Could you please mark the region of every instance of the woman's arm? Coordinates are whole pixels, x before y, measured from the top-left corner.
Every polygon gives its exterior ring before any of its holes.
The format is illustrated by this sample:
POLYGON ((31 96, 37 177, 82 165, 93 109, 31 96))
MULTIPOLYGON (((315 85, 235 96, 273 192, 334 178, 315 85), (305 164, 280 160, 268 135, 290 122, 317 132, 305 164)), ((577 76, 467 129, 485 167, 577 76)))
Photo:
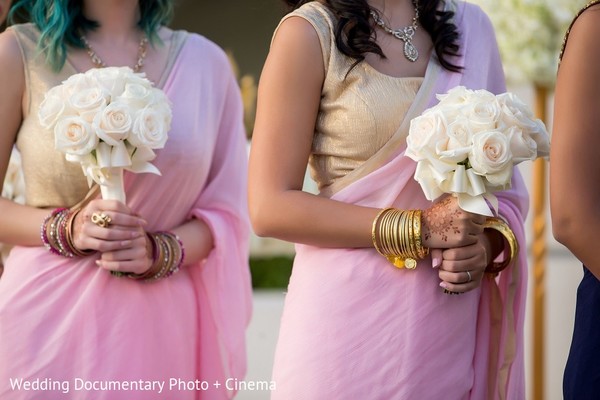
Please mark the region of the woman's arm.
POLYGON ((594 243, 600 236, 600 167, 598 151, 600 147, 600 48, 597 41, 600 36, 600 6, 594 6, 582 14, 573 26, 558 74, 555 99, 554 124, 551 147, 550 178, 550 195, 553 232, 556 239, 567 247, 600 279, 600 258, 594 243))
POLYGON ((323 58, 317 33, 311 25, 302 18, 292 17, 282 23, 275 37, 261 76, 258 94, 257 113, 251 148, 249 192, 250 213, 255 232, 261 236, 271 236, 294 242, 333 247, 371 247, 371 225, 379 209, 354 206, 301 192, 314 131, 324 78, 323 58))
MULTIPOLYGON (((17 40, 13 32, 9 30, 0 34, 0 122, 0 176, 3 182, 5 177, 11 153, 19 127, 22 121, 25 87, 24 67, 20 50, 17 40)), ((17 204, 4 198, 0 198, 0 242, 21 245, 41 245, 40 236, 40 226, 48 211, 38 209, 17 204)))
MULTIPOLYGON (((309 244, 324 247, 372 247, 371 230, 373 221, 379 210, 375 208, 363 207, 336 201, 303 192, 302 186, 312 142, 324 78, 323 58, 318 37, 312 25, 302 18, 292 17, 283 22, 275 37, 260 80, 257 113, 250 159, 249 201, 251 218, 256 233, 261 236, 270 236, 293 242, 309 244)), ((481 227, 472 222, 472 215, 460 212, 460 217, 461 235, 457 235, 444 242, 435 234, 423 243, 429 247, 449 247, 473 243, 476 239, 470 235, 480 233, 481 227)), ((453 208, 458 207, 452 201, 448 206, 453 208)))

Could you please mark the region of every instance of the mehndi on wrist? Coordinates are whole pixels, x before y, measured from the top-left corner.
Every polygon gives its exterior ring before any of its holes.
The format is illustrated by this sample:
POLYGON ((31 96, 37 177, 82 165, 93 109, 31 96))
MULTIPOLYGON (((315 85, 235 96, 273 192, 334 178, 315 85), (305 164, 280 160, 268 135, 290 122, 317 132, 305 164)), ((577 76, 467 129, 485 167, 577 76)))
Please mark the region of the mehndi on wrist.
POLYGON ((429 253, 429 249, 424 247, 421 238, 421 228, 422 210, 401 210, 393 208, 385 208, 379 212, 373 221, 372 228, 372 241, 374 246, 378 253, 387 258, 388 261, 398 268, 416 269, 417 261, 426 257, 429 253))
POLYGON ((485 271, 487 273, 495 274, 496 275, 508 267, 517 257, 519 250, 518 243, 513 231, 505 221, 499 218, 489 216, 484 224, 484 229, 493 229, 500 233, 508 244, 509 246, 509 256, 504 259, 503 261, 499 262, 492 261, 485 271))

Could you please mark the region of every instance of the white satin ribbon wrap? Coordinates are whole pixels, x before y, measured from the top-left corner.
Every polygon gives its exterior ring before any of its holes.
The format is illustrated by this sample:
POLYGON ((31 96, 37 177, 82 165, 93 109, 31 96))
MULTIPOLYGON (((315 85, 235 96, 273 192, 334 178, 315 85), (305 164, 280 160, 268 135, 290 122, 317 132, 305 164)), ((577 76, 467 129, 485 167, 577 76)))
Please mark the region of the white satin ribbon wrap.
POLYGON ((497 212, 498 206, 498 199, 491 193, 487 193, 483 177, 474 173, 472 169, 467 169, 462 165, 448 164, 436 159, 427 159, 418 161, 414 177, 420 185, 427 199, 433 201, 445 193, 451 193, 458 198, 459 206, 464 210, 469 212, 488 216, 492 216, 497 212))
POLYGON ((73 162, 79 162, 90 187, 94 181, 100 185, 103 199, 113 199, 125 202, 125 194, 123 184, 123 170, 128 170, 137 173, 153 173, 161 176, 160 170, 150 163, 156 156, 152 149, 145 147, 134 147, 121 141, 113 147, 104 142, 100 142, 95 150, 95 155, 89 154, 82 156, 66 154, 66 160, 73 162))

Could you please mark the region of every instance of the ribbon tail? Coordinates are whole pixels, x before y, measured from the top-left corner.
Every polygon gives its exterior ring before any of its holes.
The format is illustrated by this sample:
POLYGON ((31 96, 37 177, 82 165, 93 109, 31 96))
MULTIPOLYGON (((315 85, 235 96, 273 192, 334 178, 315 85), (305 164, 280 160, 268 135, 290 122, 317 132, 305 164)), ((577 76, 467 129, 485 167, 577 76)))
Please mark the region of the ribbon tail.
POLYGON ((488 203, 492 208, 495 215, 496 214, 497 216, 499 206, 499 202, 496 196, 492 193, 484 193, 483 196, 488 203))
POLYGON ((458 193, 457 195, 458 201, 460 208, 468 212, 488 216, 494 216, 487 203, 486 199, 483 195, 473 196, 463 193, 458 193))

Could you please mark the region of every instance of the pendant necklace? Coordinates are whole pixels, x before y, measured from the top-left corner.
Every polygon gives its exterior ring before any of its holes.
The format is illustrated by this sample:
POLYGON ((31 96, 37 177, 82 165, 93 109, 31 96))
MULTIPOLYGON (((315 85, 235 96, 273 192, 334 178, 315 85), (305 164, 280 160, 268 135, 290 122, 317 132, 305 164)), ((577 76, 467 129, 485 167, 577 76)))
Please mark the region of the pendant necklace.
MULTIPOLYGON (((142 70, 147 53, 147 47, 148 41, 147 37, 143 35, 138 47, 137 60, 136 64, 132 68, 133 72, 137 73, 142 70)), ((107 66, 92 48, 85 35, 81 33, 80 37, 93 64, 95 68, 103 68, 107 66)))
POLYGON ((419 58, 419 54, 417 49, 412 42, 418 26, 419 16, 419 9, 416 0, 414 0, 413 4, 415 8, 415 14, 412 21, 412 25, 403 28, 393 29, 387 25, 385 23, 381 17, 375 10, 371 10, 370 14, 376 25, 382 28, 385 32, 390 34, 394 37, 404 42, 404 55, 409 61, 414 62, 419 58))

